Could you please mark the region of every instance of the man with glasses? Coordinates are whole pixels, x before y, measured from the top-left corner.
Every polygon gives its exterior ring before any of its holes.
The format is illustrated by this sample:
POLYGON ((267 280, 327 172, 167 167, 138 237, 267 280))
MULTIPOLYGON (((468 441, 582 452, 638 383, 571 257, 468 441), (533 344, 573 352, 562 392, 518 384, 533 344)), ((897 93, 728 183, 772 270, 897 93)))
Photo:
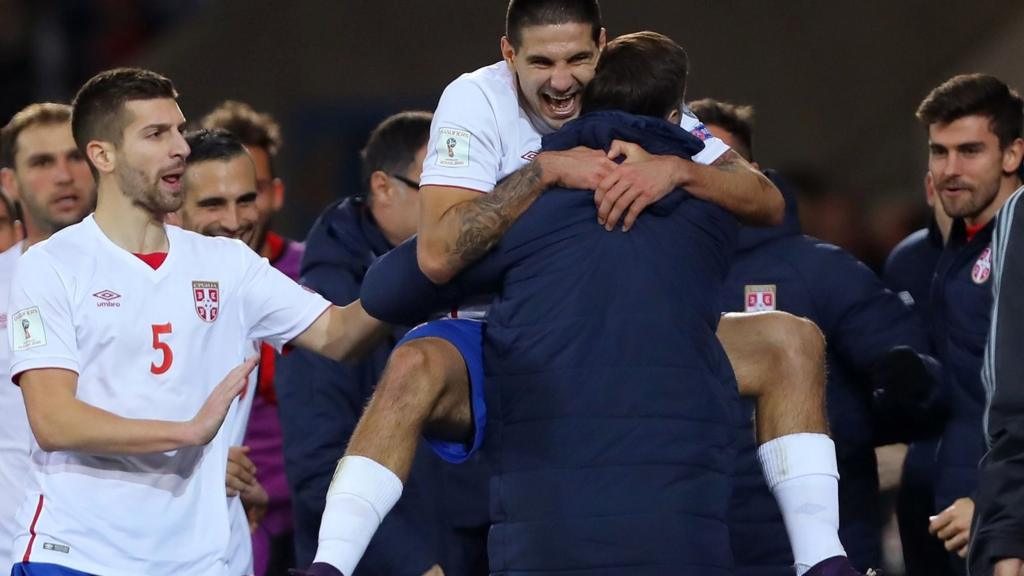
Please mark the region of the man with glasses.
MULTIPOLYGON (((419 215, 419 182, 432 116, 429 112, 402 112, 385 119, 372 132, 362 153, 362 187, 359 193, 328 207, 311 229, 301 270, 301 282, 334 302, 348 303, 358 298, 364 274, 373 261, 416 233, 419 215)), ((280 359, 278 398, 284 441, 285 466, 291 490, 295 522, 296 566, 305 567, 313 561, 326 496, 337 460, 341 458, 354 428, 401 332, 381 343, 359 363, 339 363, 296 349, 280 359)), ((466 467, 446 466, 426 448, 421 446, 403 498, 376 533, 357 573, 383 574, 422 573, 441 565, 451 574, 487 573, 484 543, 487 521, 485 495, 472 499, 478 506, 474 517, 465 499, 445 498, 441 489, 455 485, 447 483, 474 472, 466 467), (455 549, 444 544, 457 534, 465 534, 455 549), (467 517, 475 522, 461 522, 462 531, 447 529, 467 517), (458 556, 444 557, 448 548, 460 550, 458 556), (449 500, 462 506, 455 511, 444 504, 449 500), (479 531, 465 530, 467 523, 476 525, 479 531)))

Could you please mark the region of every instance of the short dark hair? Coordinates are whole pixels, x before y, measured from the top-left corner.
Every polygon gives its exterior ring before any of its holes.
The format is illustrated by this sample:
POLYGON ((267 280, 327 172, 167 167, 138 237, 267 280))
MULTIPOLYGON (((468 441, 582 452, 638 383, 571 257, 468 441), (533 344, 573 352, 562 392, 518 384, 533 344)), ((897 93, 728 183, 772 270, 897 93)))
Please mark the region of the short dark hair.
POLYGON ((71 107, 65 104, 53 103, 34 103, 17 112, 0 131, 0 167, 14 168, 18 145, 18 138, 24 130, 34 126, 41 125, 63 124, 68 123, 71 117, 71 107))
POLYGON ((198 129, 185 134, 185 139, 192 151, 186 160, 189 165, 212 160, 225 161, 248 154, 240 140, 227 130, 219 129, 198 129))
POLYGON ((584 90, 582 99, 581 114, 602 110, 618 110, 635 114, 663 118, 672 110, 680 105, 685 95, 688 60, 685 50, 669 38, 656 32, 644 31, 621 36, 608 43, 597 65, 594 77, 584 90))
POLYGON ((402 111, 387 118, 372 130, 366 145, 361 151, 363 192, 356 196, 365 200, 370 197, 369 184, 371 175, 377 171, 402 175, 412 163, 418 150, 429 141, 432 113, 423 111, 402 111))
POLYGON ((178 95, 171 80, 155 72, 138 68, 118 68, 99 73, 86 82, 79 90, 72 103, 72 133, 77 145, 84 153, 88 143, 93 140, 109 141, 119 146, 122 142, 123 132, 130 120, 125 115, 124 104, 130 101, 162 99, 176 99, 178 95))
POLYGON ((726 130, 738 139, 742 149, 736 151, 749 161, 753 161, 753 138, 754 108, 749 105, 737 105, 732 103, 719 101, 709 98, 689 102, 688 107, 705 125, 716 125, 726 130))
POLYGON ((1021 137, 1024 120, 1024 101, 1018 93, 996 77, 983 74, 968 74, 955 76, 932 90, 917 109, 916 116, 926 127, 936 123, 948 124, 966 116, 981 115, 989 118, 991 131, 997 135, 1001 148, 1005 148, 1015 140, 1021 137))
POLYGON ((283 143, 280 126, 269 113, 258 112, 246 103, 233 100, 226 100, 205 116, 201 122, 202 127, 210 129, 217 128, 226 130, 234 134, 241 143, 246 146, 264 148, 271 157, 276 156, 283 143))
POLYGON ((510 0, 506 14, 506 35, 513 48, 518 49, 522 40, 522 30, 527 27, 541 25, 555 25, 569 23, 582 23, 591 25, 594 43, 599 42, 602 25, 601 11, 598 0, 510 0))

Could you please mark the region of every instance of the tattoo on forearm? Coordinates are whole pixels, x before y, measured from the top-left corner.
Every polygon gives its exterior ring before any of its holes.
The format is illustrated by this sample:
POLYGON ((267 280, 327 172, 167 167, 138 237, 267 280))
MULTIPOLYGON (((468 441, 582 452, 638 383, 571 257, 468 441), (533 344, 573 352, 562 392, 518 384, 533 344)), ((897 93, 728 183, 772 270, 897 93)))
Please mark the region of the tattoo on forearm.
POLYGON ((477 260, 489 251, 511 225, 541 193, 542 168, 538 162, 534 161, 502 180, 491 193, 482 195, 473 201, 462 203, 453 208, 459 230, 454 244, 449 244, 447 251, 452 266, 459 269, 477 260))
POLYGON ((729 149, 718 158, 710 165, 716 168, 728 172, 735 172, 751 168, 749 165, 735 150, 729 149))

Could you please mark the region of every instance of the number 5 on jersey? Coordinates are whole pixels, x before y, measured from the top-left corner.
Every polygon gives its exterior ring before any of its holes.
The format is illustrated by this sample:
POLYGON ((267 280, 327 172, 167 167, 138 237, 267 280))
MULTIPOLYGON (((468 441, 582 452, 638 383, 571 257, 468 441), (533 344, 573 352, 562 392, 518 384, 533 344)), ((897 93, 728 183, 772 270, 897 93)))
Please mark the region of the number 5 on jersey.
POLYGON ((163 374, 169 370, 173 362, 173 353, 170 345, 166 342, 161 340, 161 336, 172 334, 172 323, 156 324, 152 325, 152 347, 163 355, 159 364, 155 363, 151 363, 151 373, 158 375, 163 374))

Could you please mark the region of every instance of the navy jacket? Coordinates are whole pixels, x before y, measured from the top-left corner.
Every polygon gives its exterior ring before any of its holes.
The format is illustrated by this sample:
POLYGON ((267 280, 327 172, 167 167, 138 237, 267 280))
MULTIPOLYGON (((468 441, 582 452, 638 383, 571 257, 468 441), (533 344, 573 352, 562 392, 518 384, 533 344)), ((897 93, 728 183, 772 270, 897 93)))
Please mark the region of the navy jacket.
MULTIPOLYGON (((936 466, 935 456, 941 427, 931 437, 918 440, 910 444, 907 452, 897 498, 897 515, 906 571, 910 575, 942 576, 956 573, 950 565, 949 556, 939 539, 928 532, 929 518, 933 513, 936 466)), ((893 249, 886 261, 883 278, 889 288, 895 292, 914 309, 926 326, 930 323, 929 315, 931 286, 936 267, 943 248, 943 239, 934 218, 927 227, 912 233, 893 249)), ((944 406, 941 412, 934 415, 932 421, 943 426, 948 415, 948 406, 944 406)))
POLYGON ((973 497, 977 486, 978 465, 986 449, 983 428, 983 416, 986 398, 981 379, 982 358, 989 330, 993 300, 991 286, 991 243, 993 223, 987 225, 968 240, 963 220, 956 220, 953 225, 950 236, 938 263, 932 287, 930 307, 932 341, 945 369, 946 380, 951 396, 951 416, 942 434, 937 457, 938 466, 935 512, 941 511, 960 497, 973 497))
MULTIPOLYGON (((286 472, 291 490, 295 522, 296 560, 298 566, 309 566, 316 551, 320 521, 324 508, 326 494, 338 460, 342 455, 357 421, 382 372, 396 338, 390 336, 357 364, 343 364, 302 349, 294 349, 279 359, 277 392, 283 435, 286 472)), ((435 563, 444 564, 444 528, 438 521, 439 505, 435 497, 442 486, 437 459, 422 447, 402 498, 375 536, 355 575, 420 575, 435 563)), ((301 270, 302 283, 336 304, 345 305, 356 299, 364 276, 371 263, 391 247, 365 207, 351 199, 333 204, 320 217, 311 229, 301 270)))
MULTIPOLYGON (((643 214, 629 233, 607 232, 597 224, 592 191, 549 189, 523 214, 489 255, 457 278, 461 298, 472 293, 497 293, 488 317, 484 346, 488 414, 485 448, 497 464, 491 492, 492 525, 489 546, 492 573, 516 575, 573 574, 635 576, 674 574, 726 575, 731 573, 726 511, 733 460, 731 448, 738 396, 729 364, 715 336, 719 315, 717 297, 734 243, 737 223, 726 211, 678 192, 643 214)), ((637 142, 653 153, 689 156, 702 146, 695 138, 662 120, 605 112, 579 118, 545 141, 546 149, 564 149, 579 145, 607 149, 613 137, 637 142)), ((376 265, 364 284, 363 303, 374 316, 411 295, 412 282, 375 281, 376 265)), ((393 255, 414 256, 415 248, 405 244, 380 262, 383 267, 393 255)))
MULTIPOLYGON (((938 367, 930 357, 920 357, 906 349, 927 352, 927 331, 897 295, 886 289, 874 273, 842 249, 801 234, 795 198, 782 181, 769 172, 787 200, 785 223, 775 228, 742 227, 735 256, 722 295, 722 311, 736 312, 777 309, 813 320, 826 335, 828 359, 827 405, 833 439, 836 444, 840 477, 840 537, 853 564, 862 570, 881 563, 880 523, 872 405, 875 389, 889 393, 891 388, 909 386, 905 376, 915 374, 915 388, 925 395, 937 385, 938 367)), ((730 516, 738 576, 792 575, 793 558, 777 506, 765 483, 755 456, 755 438, 751 423, 754 401, 746 401, 746 416, 740 423, 737 476, 730 516)))

